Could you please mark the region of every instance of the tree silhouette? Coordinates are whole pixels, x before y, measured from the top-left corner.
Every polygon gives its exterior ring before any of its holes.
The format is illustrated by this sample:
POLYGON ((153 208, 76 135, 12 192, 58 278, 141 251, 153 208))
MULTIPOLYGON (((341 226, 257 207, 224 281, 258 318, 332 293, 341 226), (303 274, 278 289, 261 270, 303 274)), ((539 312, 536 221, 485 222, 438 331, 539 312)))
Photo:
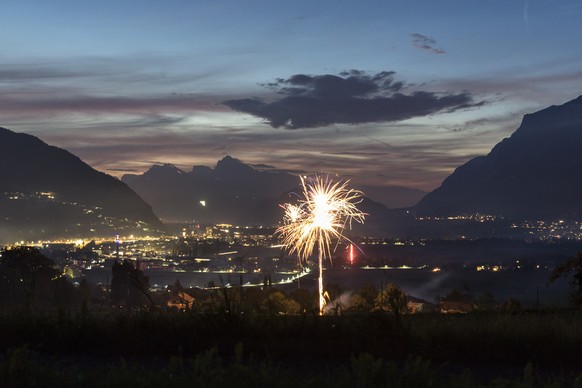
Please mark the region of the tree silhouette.
MULTIPOLYGON (((149 279, 139 268, 139 263, 138 261, 136 267, 132 267, 129 273, 130 282, 129 293, 129 306, 131 307, 140 306, 148 303, 153 306, 153 301, 150 295, 149 288, 150 290, 149 279)), ((132 264, 129 262, 130 266, 132 264)))
POLYGON ((313 312, 317 311, 317 294, 303 288, 298 288, 290 292, 290 298, 299 304, 301 312, 313 312))
POLYGON ((122 307, 135 307, 143 305, 148 301, 152 304, 153 302, 149 294, 149 280, 138 267, 133 265, 130 260, 125 260, 121 263, 115 261, 112 267, 112 273, 111 292, 110 296, 113 304, 122 307))
MULTIPOLYGON (((379 296, 379 291, 372 285, 368 284, 358 290, 351 296, 348 307, 348 312, 357 314, 368 313, 372 312, 376 307, 380 307, 379 303, 380 303, 378 296, 379 296), (378 298, 378 306, 376 302, 378 298)), ((381 300, 385 303, 387 301, 381 300)))
POLYGON ((181 283, 178 277, 172 286, 170 286, 170 288, 171 294, 174 296, 178 295, 180 292, 184 291, 184 288, 181 283))
POLYGON ((400 289, 397 285, 391 283, 378 294, 376 298, 376 306, 380 309, 390 311, 395 318, 399 319, 402 314, 407 312, 407 300, 404 291, 400 289))
POLYGON ((463 294, 462 292, 455 288, 450 291, 443 299, 442 297, 442 301, 461 302, 467 302, 471 299, 470 298, 468 294, 463 294))
POLYGON ((569 283, 574 287, 569 296, 571 304, 575 306, 582 306, 582 253, 578 253, 576 257, 570 259, 564 263, 560 264, 553 269, 548 281, 548 285, 560 278, 569 276, 573 271, 573 278, 569 283))
POLYGON ((24 304, 28 310, 36 301, 45 304, 51 303, 54 292, 53 284, 55 280, 59 279, 60 273, 55 267, 55 263, 44 255, 36 248, 24 246, 10 249, 5 248, 1 251, 0 258, 0 293, 3 303, 18 304, 24 304))
POLYGON ((116 259, 112 267, 111 293, 110 294, 111 300, 114 305, 122 306, 127 304, 127 300, 129 285, 129 276, 125 271, 125 267, 120 263, 116 259))

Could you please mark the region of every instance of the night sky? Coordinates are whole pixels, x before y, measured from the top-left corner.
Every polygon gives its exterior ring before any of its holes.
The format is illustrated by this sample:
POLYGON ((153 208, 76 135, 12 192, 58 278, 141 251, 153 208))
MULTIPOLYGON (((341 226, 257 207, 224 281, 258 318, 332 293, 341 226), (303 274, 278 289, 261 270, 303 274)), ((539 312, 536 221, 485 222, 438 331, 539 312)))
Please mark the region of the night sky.
POLYGON ((393 185, 432 190, 458 166, 473 157, 484 154, 518 127, 522 116, 550 105, 561 104, 582 94, 582 4, 579 0, 397 1, 143 1, 35 1, 3 0, 0 15, 0 126, 38 136, 48 143, 67 149, 97 169, 116 176, 146 171, 153 163, 172 163, 188 171, 195 164, 214 166, 219 159, 228 154, 246 163, 304 173, 320 172, 337 173, 360 184, 393 185))

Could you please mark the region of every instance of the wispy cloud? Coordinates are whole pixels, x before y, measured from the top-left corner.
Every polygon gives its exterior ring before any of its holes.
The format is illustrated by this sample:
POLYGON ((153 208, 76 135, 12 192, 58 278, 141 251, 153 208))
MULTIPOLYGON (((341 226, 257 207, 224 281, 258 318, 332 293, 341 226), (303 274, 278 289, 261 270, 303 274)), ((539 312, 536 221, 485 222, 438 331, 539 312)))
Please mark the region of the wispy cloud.
POLYGON ((129 113, 142 112, 148 116, 155 112, 171 113, 176 112, 192 112, 197 110, 212 111, 225 111, 226 109, 220 104, 194 96, 168 94, 164 95, 135 97, 131 96, 95 96, 79 94, 60 94, 52 95, 46 92, 41 93, 37 91, 26 93, 9 93, 0 95, 0 105, 3 109, 3 114, 27 113, 31 115, 45 114, 49 112, 53 115, 60 112, 89 113, 93 114, 102 113, 112 114, 117 113, 129 113))
POLYGON ((446 52, 444 49, 437 47, 437 43, 435 39, 419 33, 411 33, 412 42, 413 46, 419 49, 428 51, 435 54, 445 54, 446 52))
POLYGON ((19 116, 29 121, 37 117, 54 117, 76 115, 88 116, 122 114, 143 115, 147 117, 181 114, 185 116, 198 111, 212 112, 229 111, 220 103, 225 97, 214 97, 208 93, 195 94, 190 91, 204 90, 204 86, 217 81, 210 81, 220 70, 200 69, 196 72, 176 71, 172 66, 180 68, 181 58, 137 56, 128 56, 123 58, 81 57, 55 60, 39 58, 25 63, 7 62, 0 64, 0 105, 2 109, 0 118, 4 121, 20 121, 19 116))

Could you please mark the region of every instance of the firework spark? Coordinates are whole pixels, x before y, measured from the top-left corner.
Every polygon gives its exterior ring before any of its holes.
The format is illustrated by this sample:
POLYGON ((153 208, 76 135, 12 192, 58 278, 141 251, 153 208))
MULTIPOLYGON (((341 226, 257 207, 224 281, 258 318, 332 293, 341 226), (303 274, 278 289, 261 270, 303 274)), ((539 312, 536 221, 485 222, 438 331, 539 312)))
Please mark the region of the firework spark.
POLYGON ((317 175, 309 179, 301 178, 303 193, 296 204, 287 203, 280 206, 285 210, 283 226, 279 227, 276 232, 280 235, 284 246, 292 253, 296 253, 300 262, 306 262, 317 246, 318 253, 319 275, 319 301, 320 315, 326 302, 323 294, 322 261, 326 258, 331 259, 332 243, 336 246, 343 241, 352 242, 342 234, 346 228, 351 229, 353 221, 363 223, 366 214, 358 210, 356 206, 362 201, 363 192, 346 188, 350 181, 342 181, 334 182, 327 176, 323 177, 317 175))

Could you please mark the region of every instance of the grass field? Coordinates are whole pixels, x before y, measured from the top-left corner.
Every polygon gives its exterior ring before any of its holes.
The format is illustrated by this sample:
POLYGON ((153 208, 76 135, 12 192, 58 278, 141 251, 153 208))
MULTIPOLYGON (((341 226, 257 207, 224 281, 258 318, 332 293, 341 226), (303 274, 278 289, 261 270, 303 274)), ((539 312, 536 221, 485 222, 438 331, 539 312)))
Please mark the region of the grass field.
POLYGON ((115 311, 5 312, 0 315, 1 386, 55 385, 68 386, 223 386, 233 384, 240 386, 311 386, 315 387, 436 386, 582 386, 582 311, 564 309, 507 314, 496 312, 447 315, 435 314, 405 315, 398 319, 387 313, 334 316, 294 315, 255 315, 161 311, 115 311))

